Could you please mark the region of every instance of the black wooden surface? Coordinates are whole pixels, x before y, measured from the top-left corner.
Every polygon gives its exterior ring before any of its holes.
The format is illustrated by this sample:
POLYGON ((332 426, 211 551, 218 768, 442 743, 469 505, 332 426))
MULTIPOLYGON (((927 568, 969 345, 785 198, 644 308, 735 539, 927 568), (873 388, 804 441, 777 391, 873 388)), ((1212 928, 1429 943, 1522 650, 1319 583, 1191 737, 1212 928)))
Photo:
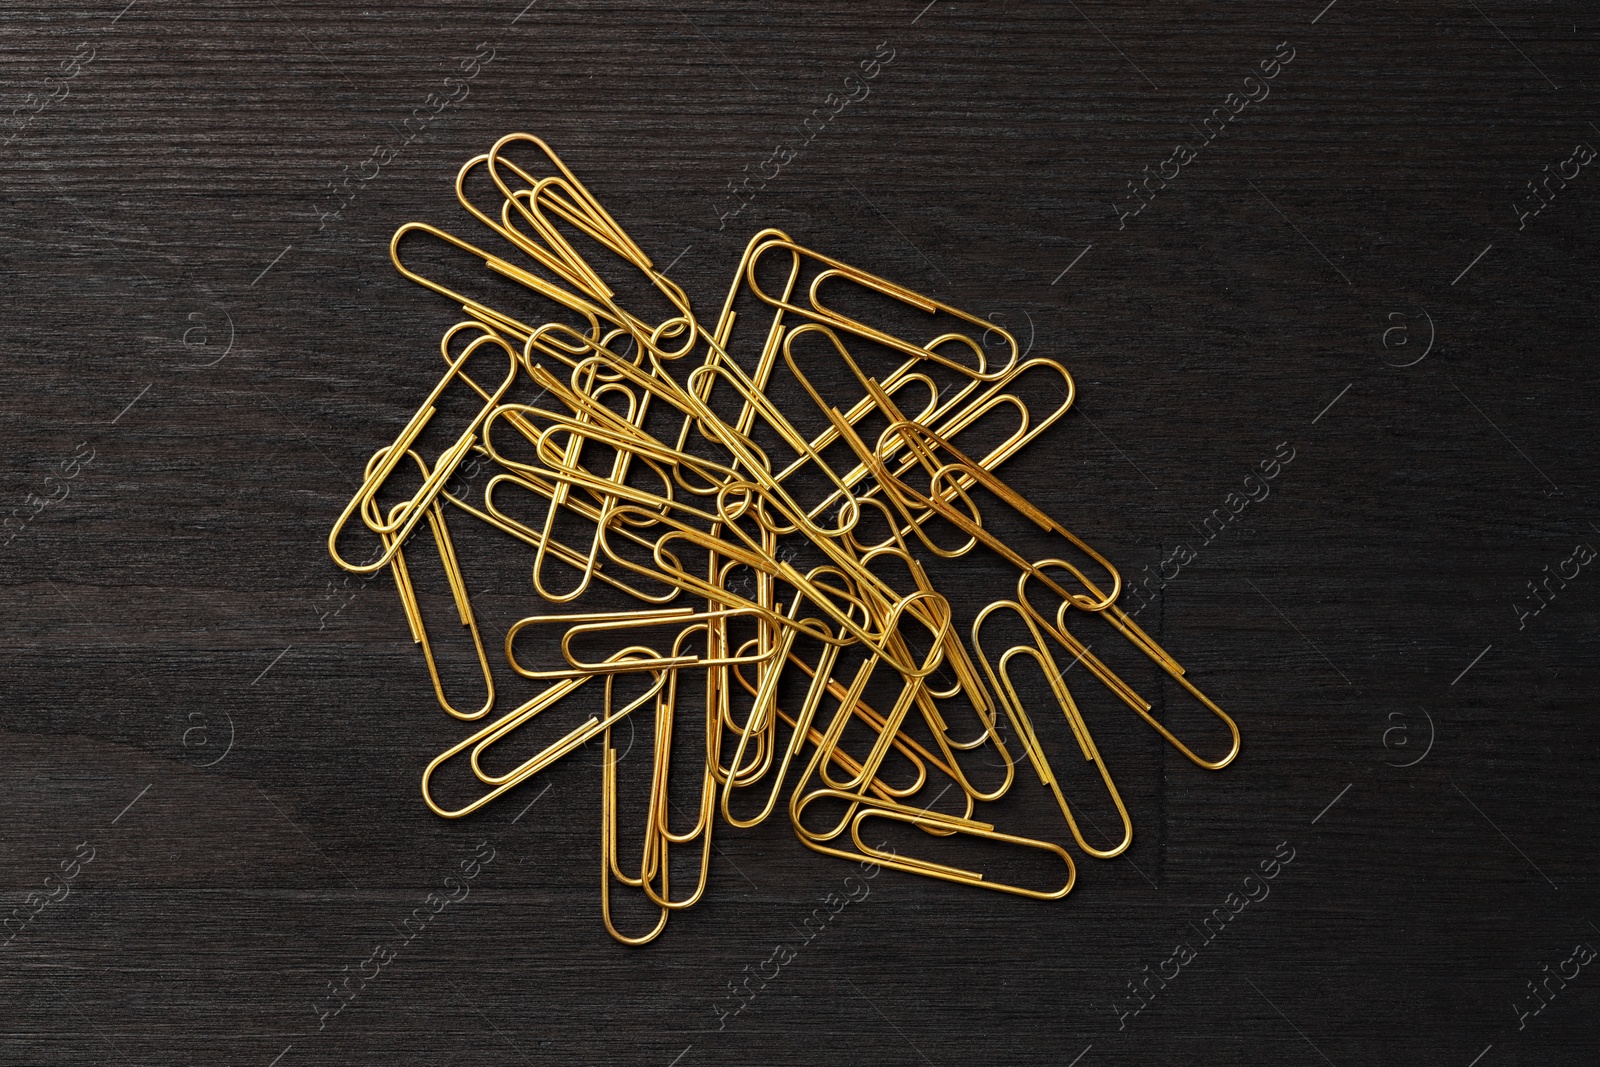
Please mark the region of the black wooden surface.
MULTIPOLYGON (((4 828, 0 913, 11 914, 84 844, 95 858, 0 951, 0 1062, 174 1064, 1321 1064, 1594 1064, 1600 1031, 1600 972, 1569 961, 1580 942, 1596 946, 1594 714, 1600 563, 1553 582, 1543 610, 1527 588, 1600 543, 1595 494, 1595 164, 1550 185, 1540 212, 1529 188, 1599 141, 1593 6, 1573 3, 997 4, 333 4, 318 0, 4 6, 4 243, 4 538, 4 828), (389 234, 412 218, 465 229, 449 185, 461 161, 519 128, 546 137, 639 242, 705 307, 719 301, 745 239, 763 225, 1005 324, 1076 375, 1079 404, 1005 474, 1139 577, 1186 545, 1194 554, 1142 618, 1243 728, 1244 755, 1212 775, 1130 726, 1114 758, 1138 834, 1126 858, 1081 861, 1078 888, 1050 905, 884 872, 720 1031, 715 1011, 851 870, 799 846, 781 816, 752 833, 720 832, 708 897, 641 951, 613 944, 598 923, 598 753, 591 746, 478 816, 447 823, 424 809, 416 785, 425 762, 458 733, 434 704, 388 580, 344 580, 322 543, 371 450, 391 437, 435 377, 449 305, 399 278, 386 260, 389 234), (321 1030, 317 1007, 485 839, 496 859, 321 1030), (757 169, 882 43, 894 58, 736 217, 727 183, 757 169), (1294 57, 1137 215, 1133 191, 1266 61, 1294 57), (1209 543, 1202 524, 1283 443, 1295 458, 1209 543), (1209 943, 1200 924, 1277 851, 1294 859, 1209 943), (1170 969, 1179 945, 1195 957, 1135 1001, 1129 984, 1170 969), (461 60, 494 57, 464 84, 461 60)), ((537 609, 520 558, 484 601, 511 618, 537 609)))

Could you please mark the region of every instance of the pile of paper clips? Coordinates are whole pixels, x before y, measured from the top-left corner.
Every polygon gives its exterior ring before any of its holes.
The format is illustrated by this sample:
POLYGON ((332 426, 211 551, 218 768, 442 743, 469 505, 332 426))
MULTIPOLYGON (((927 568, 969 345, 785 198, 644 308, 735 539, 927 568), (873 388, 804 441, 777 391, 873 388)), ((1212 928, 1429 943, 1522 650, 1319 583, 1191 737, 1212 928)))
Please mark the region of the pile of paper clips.
POLYGON ((1015 338, 991 323, 762 230, 747 247, 719 317, 710 326, 542 140, 514 133, 462 167, 455 189, 464 208, 499 240, 497 254, 421 222, 401 227, 390 248, 400 272, 464 308, 468 318, 443 334, 444 373, 400 434, 370 457, 362 484, 328 536, 333 560, 358 575, 390 568, 441 706, 458 720, 484 720, 496 706, 496 684, 450 527, 463 514, 523 543, 516 557, 544 602, 589 610, 527 615, 503 634, 508 671, 546 687, 438 755, 422 775, 425 802, 446 819, 474 812, 595 738, 602 738, 601 915, 617 940, 642 945, 706 892, 715 822, 751 828, 775 812, 787 780, 789 820, 807 848, 917 874, 1048 900, 1066 895, 1076 879, 1072 858, 1058 843, 1004 832, 974 814, 1011 788, 1017 746, 1059 806, 1069 832, 1086 854, 1110 859, 1131 845, 1132 823, 1062 672, 1081 663, 1083 684, 1100 683, 1198 766, 1220 770, 1240 749, 1236 725, 1185 678, 1183 669, 1118 606, 1121 576, 1101 555, 1002 481, 994 470, 1068 411, 1075 386, 1059 362, 1019 355, 1015 338), (1068 626, 1111 629, 1224 723, 1232 744, 1220 759, 1197 756, 1152 714, 1152 707, 1068 626), (470 631, 488 698, 464 710, 448 700, 406 551, 425 536, 434 543, 460 622, 470 631), (1041 743, 1045 721, 1018 688, 1024 659, 1108 791, 1123 824, 1121 841, 1088 842, 1041 743), (642 801, 638 848, 619 846, 619 760, 611 731, 630 714, 640 736, 654 736, 649 768, 625 777, 642 801), (1033 859, 1032 883, 1007 881, 945 861, 975 852, 1033 859), (612 913, 619 884, 656 924, 638 936, 619 932, 612 913), (477 503, 451 482, 469 459, 492 472, 477 503), (689 848, 692 890, 671 891, 672 846, 689 848), (440 800, 451 776, 468 785, 464 801, 440 800), (941 594, 928 567, 957 574, 941 594), (417 257, 442 256, 455 266, 416 267, 417 257))

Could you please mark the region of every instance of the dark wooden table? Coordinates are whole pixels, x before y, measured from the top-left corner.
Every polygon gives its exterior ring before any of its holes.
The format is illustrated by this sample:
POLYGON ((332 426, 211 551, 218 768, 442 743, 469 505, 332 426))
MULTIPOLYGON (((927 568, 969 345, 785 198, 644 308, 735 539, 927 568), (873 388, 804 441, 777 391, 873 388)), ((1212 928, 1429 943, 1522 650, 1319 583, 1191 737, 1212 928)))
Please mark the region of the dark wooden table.
MULTIPOLYGON (((1600 1035, 1595 858, 1600 509, 1595 508, 1596 12, 1582 4, 969 4, 332 4, 319 0, 208 4, 113 0, 103 6, 8 4, 3 14, 4 432, 4 832, 1 1062, 171 1064, 1132 1064, 1594 1064, 1600 1035), (781 816, 751 833, 719 832, 708 895, 644 950, 615 945, 600 927, 596 889, 599 753, 592 745, 482 813, 454 823, 430 815, 417 795, 421 768, 460 731, 435 706, 389 581, 345 578, 322 542, 373 449, 392 437, 433 379, 450 305, 399 278, 385 255, 394 228, 415 218, 466 229, 450 185, 459 164, 513 129, 545 136, 645 249, 705 306, 719 301, 746 239, 765 225, 1003 324, 1074 372, 1076 408, 1005 471, 1011 481, 1150 583, 1144 620, 1241 725, 1245 751, 1224 773, 1196 769, 1125 714, 1106 745, 1138 832, 1125 858, 1081 861, 1073 894, 1048 905, 885 871, 805 945, 799 926, 851 869, 801 848, 781 816), (716 1011, 779 944, 800 949, 743 1012, 719 1026, 716 1011), (405 939, 402 926, 483 843, 470 891, 405 939), (337 1016, 329 983, 377 972, 337 1016)), ((538 609, 518 556, 483 601, 507 619, 538 609)), ((1006 594, 973 577, 954 598, 977 603, 1006 594)))

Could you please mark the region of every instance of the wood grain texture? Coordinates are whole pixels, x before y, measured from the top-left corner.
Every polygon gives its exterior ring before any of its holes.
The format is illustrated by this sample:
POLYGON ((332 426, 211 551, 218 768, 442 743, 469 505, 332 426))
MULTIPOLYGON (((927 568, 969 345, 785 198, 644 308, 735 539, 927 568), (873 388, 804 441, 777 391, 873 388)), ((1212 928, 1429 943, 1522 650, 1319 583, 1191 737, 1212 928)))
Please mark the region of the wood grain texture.
MULTIPOLYGON (((1592 1064, 1600 1035, 1600 972, 1582 970, 1535 1016, 1528 986, 1600 934, 1594 864, 1600 567, 1586 566, 1536 616, 1527 586, 1600 537, 1596 493, 1596 169, 1588 165, 1519 227, 1534 182, 1599 137, 1596 14, 1583 4, 1040 4, 394 3, 370 8, 311 0, 205 4, 3 5, 0 110, 3 179, 4 487, 10 506, 66 488, 1 549, 6 825, 0 915, 11 911, 84 842, 96 857, 4 950, 0 1062, 24 1064, 1053 1064, 1592 1064), (613 944, 596 914, 599 755, 588 748, 507 800, 460 824, 433 818, 417 796, 421 767, 455 735, 433 703, 388 580, 342 582, 322 543, 371 450, 394 433, 432 380, 449 305, 399 278, 386 259, 389 234, 412 218, 461 226, 450 183, 461 161, 519 128, 547 138, 630 232, 704 306, 720 299, 745 239, 763 225, 1005 324, 1072 369, 1079 404, 1005 474, 1138 578, 1185 544, 1196 553, 1140 617, 1241 724, 1245 754, 1222 774, 1203 772, 1121 724, 1115 765, 1139 834, 1126 859, 1082 862, 1074 893, 1049 906, 885 872, 721 1032, 711 1011, 850 871, 800 847, 781 818, 749 833, 721 833, 708 897, 643 951, 613 944), (313 1007, 486 839, 496 860, 325 1029, 313 1007), (728 184, 767 158, 881 41, 895 60, 735 218, 728 184), (1270 491, 1208 540, 1204 522, 1282 442, 1294 451, 1270 491), (1285 841, 1295 859, 1208 944, 1199 926, 1285 841), (415 137, 403 124, 482 42, 495 58, 415 137), (1202 123, 1287 43, 1295 57, 1212 139, 1202 123), (1203 137, 1205 147, 1132 218, 1133 183, 1203 137), (362 171, 375 146, 399 150, 334 219, 331 184, 362 171), (1196 955, 1134 1015, 1130 990, 1184 944, 1196 955)), ((503 567, 485 570, 484 610, 503 620, 528 611, 533 593, 503 567)), ((976 573, 956 585, 965 608, 1003 594, 976 573)))

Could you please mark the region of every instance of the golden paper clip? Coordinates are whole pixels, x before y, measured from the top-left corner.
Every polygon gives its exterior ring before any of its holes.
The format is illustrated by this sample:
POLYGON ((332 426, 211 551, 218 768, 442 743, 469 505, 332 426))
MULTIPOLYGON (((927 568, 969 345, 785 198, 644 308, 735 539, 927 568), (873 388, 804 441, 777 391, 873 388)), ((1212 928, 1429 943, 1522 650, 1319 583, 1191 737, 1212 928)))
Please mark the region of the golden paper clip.
POLYGON ((480 349, 492 346, 508 357, 508 371, 490 403, 509 389, 519 367, 515 353, 500 338, 486 333, 473 342, 451 365, 395 441, 390 445, 338 519, 328 537, 328 550, 336 563, 353 573, 370 574, 387 565, 409 534, 427 513, 427 506, 436 497, 474 443, 478 427, 488 415, 492 406, 485 404, 428 471, 421 487, 407 500, 389 512, 385 521, 371 528, 388 542, 377 560, 357 565, 341 557, 336 543, 353 516, 361 513, 370 527, 371 510, 388 479, 436 413, 436 405, 447 387, 462 377, 465 366, 480 349))
POLYGON ((1052 792, 1075 840, 1085 852, 1097 858, 1108 859, 1119 855, 1132 845, 1133 833, 1131 820, 1110 773, 1066 684, 1062 670, 1058 668, 1033 620, 1021 605, 1010 601, 998 601, 984 608, 973 623, 973 643, 992 685, 1001 698, 1002 705, 1042 783, 1052 792), (1086 840, 1044 752, 1024 703, 1011 677, 1010 661, 1018 655, 1032 659, 1043 675, 1086 761, 1094 764, 1122 823, 1124 834, 1120 842, 1109 848, 1098 848, 1086 840), (995 611, 1012 610, 1027 624, 1034 643, 1013 646, 1002 654, 997 664, 992 662, 981 646, 980 635, 982 625, 995 611))
MULTIPOLYGON (((428 505, 428 522, 460 621, 469 630, 485 685, 486 695, 483 705, 477 711, 463 711, 454 707, 446 696, 420 604, 414 589, 404 551, 397 546, 391 562, 391 568, 414 642, 421 646, 436 696, 441 706, 454 718, 470 721, 480 718, 491 710, 495 697, 494 683, 485 648, 477 624, 440 502, 436 500, 428 505)), ((409 455, 426 474, 424 462, 411 451, 409 455)))

